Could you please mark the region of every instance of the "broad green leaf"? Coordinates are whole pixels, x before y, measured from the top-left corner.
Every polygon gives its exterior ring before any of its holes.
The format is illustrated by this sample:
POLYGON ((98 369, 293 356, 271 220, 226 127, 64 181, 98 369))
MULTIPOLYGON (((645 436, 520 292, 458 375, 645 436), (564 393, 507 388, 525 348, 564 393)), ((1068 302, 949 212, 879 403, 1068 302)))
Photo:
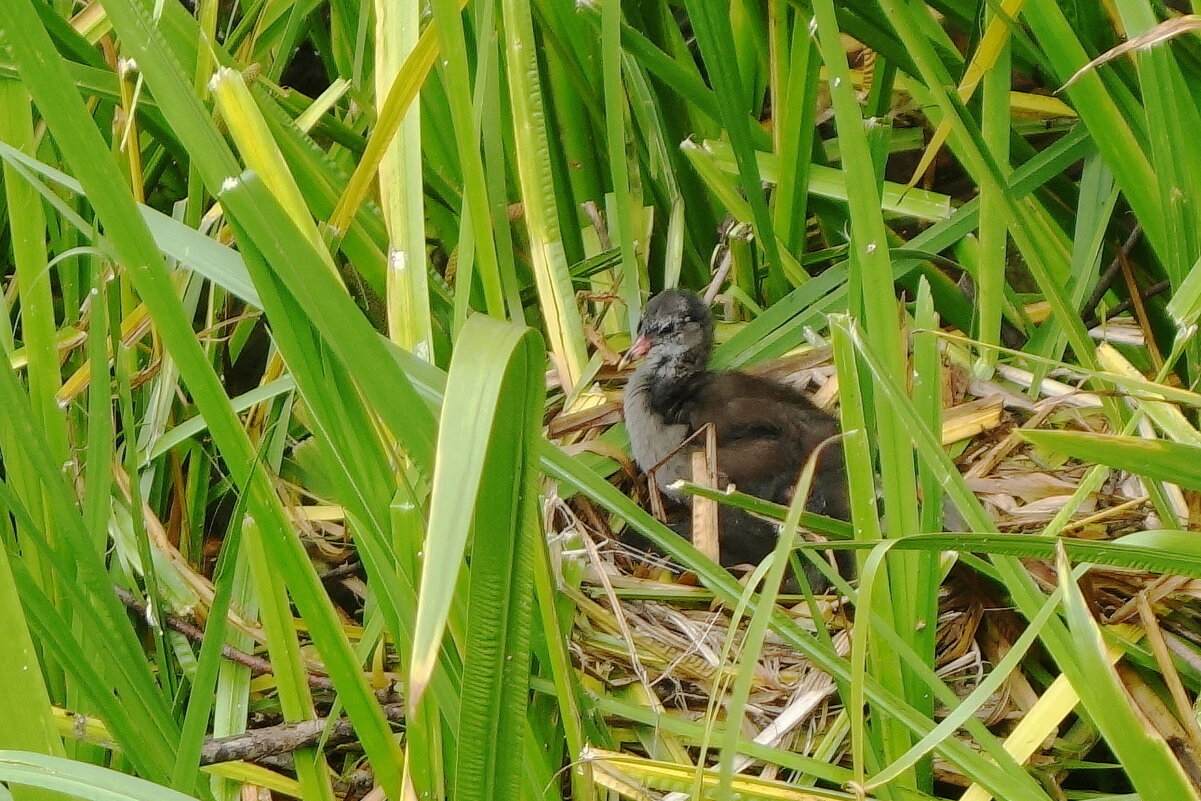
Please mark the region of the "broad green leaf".
POLYGON ((141 801, 152 798, 162 801, 195 801, 192 797, 154 783, 105 768, 63 758, 17 751, 0 751, 0 781, 43 788, 90 801, 141 801))
MULTIPOLYGON (((467 578, 468 595, 467 638, 458 731, 460 756, 454 775, 456 797, 488 799, 514 797, 518 794, 529 663, 529 628, 532 617, 533 540, 541 534, 536 502, 535 445, 540 424, 542 347, 539 336, 525 327, 477 316, 470 319, 460 335, 450 369, 441 420, 414 633, 408 704, 419 724, 410 737, 429 735, 437 715, 421 710, 430 704, 425 692, 437 667, 444 632, 470 540, 471 570, 467 578)), ((414 744, 424 756, 427 746, 419 739, 414 744)))

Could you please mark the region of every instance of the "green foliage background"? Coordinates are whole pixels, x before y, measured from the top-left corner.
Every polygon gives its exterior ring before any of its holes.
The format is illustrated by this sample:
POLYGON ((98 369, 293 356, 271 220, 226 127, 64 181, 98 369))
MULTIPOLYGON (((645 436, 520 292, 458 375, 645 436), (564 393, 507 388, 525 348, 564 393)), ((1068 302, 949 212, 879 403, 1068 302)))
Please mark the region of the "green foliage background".
MULTIPOLYGON (((243 731, 253 710, 295 721, 344 712, 352 720, 379 789, 390 798, 639 798, 637 786, 725 797, 840 798, 843 787, 890 799, 959 797, 960 788, 934 782, 934 759, 977 785, 963 798, 1058 799, 1069 767, 1030 769, 972 714, 988 693, 961 701, 933 671, 938 591, 955 550, 1009 597, 1030 628, 982 687, 995 689, 1038 642, 1040 688, 1067 683, 1084 741, 1108 745, 1119 788, 1146 798, 1196 798, 1189 761, 1144 723, 1130 696, 1132 663, 1199 754, 1195 669, 1164 668, 1128 630, 1097 625, 1067 559, 1200 576, 1196 546, 1165 479, 1196 491, 1197 318, 1201 308, 1201 50, 1191 32, 1092 68, 1054 95, 1088 60, 1176 15, 1155 2, 834 2, 475 0, 196 0, 6 0, 0 12, 0 248, 6 323, 0 326, 0 666, 0 776, 17 796, 238 798, 244 784, 315 801, 333 798, 358 763, 304 749, 288 774, 238 762, 200 769, 205 738, 243 731), (676 284, 703 290, 719 265, 734 324, 715 357, 722 367, 750 365, 818 339, 833 345, 861 559, 850 656, 735 582, 614 488, 612 460, 570 453, 543 433, 547 411, 595 406, 607 349, 624 348, 647 294, 676 284), (580 567, 546 542, 540 496, 552 481, 562 496, 578 492, 691 568, 712 594, 750 617, 723 714, 699 723, 585 681, 568 649, 580 567), (1025 366, 1037 382, 1062 363, 1084 375, 1115 437, 1031 435, 1040 446, 1143 474, 1163 528, 1116 546, 1056 548, 1056 535, 1108 470, 1098 466, 1055 522, 1028 538, 1000 538, 939 442, 942 358, 955 358, 983 378, 1000 364, 1025 366), (847 711, 807 754, 749 742, 739 727, 758 648, 769 632, 833 675, 847 711), (367 599, 361 626, 345 619, 319 579, 321 516, 333 506, 365 567, 367 599), (1148 348, 1098 349, 1086 328, 1132 297, 1148 348), (740 753, 780 767, 788 785, 734 775, 740 753), (1058 557, 1059 588, 1048 595, 1018 559, 1058 557), (165 611, 207 620, 201 644, 160 625, 165 611), (224 643, 270 658, 267 678, 220 657, 224 643), (383 716, 376 692, 395 684, 406 706, 399 733, 383 716), (944 494, 972 534, 940 537, 944 494), (148 621, 129 616, 113 585, 150 600, 148 621), (308 675, 319 668, 337 691, 314 698, 308 675), (935 159, 927 180, 906 187, 924 152, 935 159), (702 741, 718 756, 703 770, 690 763, 702 741), (603 757, 633 741, 649 759, 603 757), (946 323, 968 336, 949 345, 935 332, 946 323)), ((1069 792, 1104 797, 1105 781, 1069 792)))

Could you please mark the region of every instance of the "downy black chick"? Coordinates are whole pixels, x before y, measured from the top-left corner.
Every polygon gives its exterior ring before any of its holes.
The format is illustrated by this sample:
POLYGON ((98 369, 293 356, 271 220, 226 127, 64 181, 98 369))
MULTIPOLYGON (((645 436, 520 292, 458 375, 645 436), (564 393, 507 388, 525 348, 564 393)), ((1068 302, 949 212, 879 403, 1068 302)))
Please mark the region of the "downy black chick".
MULTIPOLYGON (((636 339, 625 359, 643 359, 627 383, 624 396, 624 413, 633 455, 642 471, 654 469, 657 482, 671 498, 687 501, 669 488, 673 481, 691 476, 690 451, 704 447, 703 437, 677 451, 684 439, 709 423, 715 428, 719 488, 733 483, 738 490, 777 503, 788 504, 799 473, 809 457, 822 442, 839 433, 838 422, 798 392, 778 382, 741 372, 707 369, 713 345, 714 320, 704 301, 691 292, 670 289, 655 296, 645 306, 636 339)), ((720 560, 726 566, 759 562, 775 547, 779 526, 723 504, 719 512, 720 560)), ((806 510, 841 519, 849 518, 844 462, 840 443, 833 442, 822 450, 806 510)))

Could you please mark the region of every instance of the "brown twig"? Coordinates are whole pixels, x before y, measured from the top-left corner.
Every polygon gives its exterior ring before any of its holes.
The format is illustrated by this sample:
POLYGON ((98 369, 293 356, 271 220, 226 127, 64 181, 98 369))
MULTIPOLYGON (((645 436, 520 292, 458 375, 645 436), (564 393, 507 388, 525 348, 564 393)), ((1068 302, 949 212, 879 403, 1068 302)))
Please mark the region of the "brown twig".
POLYGON ((360 575, 364 575, 364 566, 362 562, 356 561, 350 561, 326 571, 319 576, 319 580, 324 584, 335 582, 347 577, 360 575))
MULTIPOLYGON (((1091 294, 1081 307, 1082 312, 1095 312, 1097 307, 1120 273, 1121 267, 1119 259, 1115 256, 1099 279, 1091 294)), ((1142 236, 1142 226, 1135 226, 1119 250, 1128 256, 1142 236)))
MULTIPOLYGON (((1152 285, 1140 293, 1139 297, 1144 301, 1162 293, 1170 288, 1170 282, 1165 280, 1152 285)), ((1134 300, 1128 298, 1109 308, 1106 313, 1108 317, 1113 317, 1131 309, 1135 306, 1134 300)), ((1105 322, 1100 317, 1095 316, 1084 322, 1085 328, 1092 328, 1105 322)))
MULTIPOLYGON (((240 760, 253 761, 272 756, 291 753, 323 741, 325 746, 335 746, 354 741, 355 733, 349 718, 340 718, 332 722, 327 718, 318 718, 313 720, 265 727, 226 737, 206 740, 202 748, 200 761, 202 765, 240 760)), ((394 723, 404 720, 404 703, 387 704, 381 708, 386 718, 394 723)))
POLYGON ((1118 257, 1124 279, 1127 285, 1129 298, 1133 303, 1133 313, 1143 333, 1145 344, 1152 362, 1157 371, 1163 364, 1163 358, 1157 346, 1140 289, 1135 279, 1129 259, 1125 252, 1119 252, 1118 257))
MULTIPOLYGON (((222 656, 231 661, 244 666, 257 675, 274 673, 273 667, 269 661, 245 652, 226 644, 222 646, 222 656)), ((196 625, 170 614, 166 614, 161 617, 164 624, 169 628, 181 634, 193 642, 202 642, 205 632, 196 625)), ((120 587, 113 587, 122 603, 139 617, 145 619, 146 615, 146 606, 131 593, 120 587)), ((315 689, 330 690, 335 689, 332 681, 327 677, 309 673, 307 677, 309 686, 315 689)))

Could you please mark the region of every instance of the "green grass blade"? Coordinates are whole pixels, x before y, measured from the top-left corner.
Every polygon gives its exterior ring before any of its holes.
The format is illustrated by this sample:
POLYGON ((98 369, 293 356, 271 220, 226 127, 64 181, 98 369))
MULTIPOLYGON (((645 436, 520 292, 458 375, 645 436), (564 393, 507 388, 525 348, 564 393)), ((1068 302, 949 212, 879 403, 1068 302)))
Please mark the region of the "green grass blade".
POLYGON ((753 151, 754 146, 747 114, 754 111, 748 107, 747 94, 742 89, 729 12, 719 5, 698 0, 687 0, 686 4, 700 50, 718 101, 721 120, 732 145, 739 168, 740 188, 745 194, 755 223, 756 235, 769 269, 781 263, 779 249, 753 151))
POLYGON ((587 360, 582 324, 571 284, 560 226, 574 223, 574 219, 560 219, 550 162, 546 114, 539 77, 538 52, 529 4, 515 0, 501 0, 505 37, 505 56, 514 129, 515 158, 530 241, 532 266, 546 327, 549 347, 564 387, 574 387, 583 375, 587 360))
POLYGON ((1033 444, 1087 461, 1105 464, 1155 479, 1175 483, 1193 490, 1201 490, 1201 446, 1129 436, 1109 435, 1067 431, 1020 431, 1021 436, 1033 444))
POLYGON ((193 801, 192 797, 153 783, 104 768, 57 757, 17 751, 0 751, 0 781, 43 788, 90 801, 140 801, 147 798, 154 798, 163 801, 193 801))
MULTIPOLYGON (((482 287, 486 310, 493 316, 505 317, 505 308, 497 251, 483 161, 480 150, 480 126, 473 118, 471 89, 468 68, 467 48, 458 0, 435 0, 431 3, 440 39, 440 48, 443 58, 443 72, 459 163, 463 178, 463 193, 465 202, 464 227, 469 221, 472 240, 471 251, 478 262, 477 274, 482 287)), ((459 286, 459 292, 471 293, 470 285, 459 286)))
MULTIPOLYGON (((0 654, 0 706, 11 710, 22 709, 24 713, 13 717, 0 735, 0 744, 6 748, 32 751, 57 756, 64 756, 63 745, 50 714, 50 698, 42 676, 40 661, 34 646, 9 565, 9 554, 7 548, 0 547, 0 636, 8 645, 0 654)), ((49 801, 50 794, 33 791, 19 791, 13 794, 18 801, 49 801)))
MULTIPOLYGON (((1106 565, 1126 569, 1192 577, 1201 575, 1201 551, 1196 538, 1185 531, 1160 530, 1135 532, 1113 541, 1103 542, 1020 534, 943 533, 914 535, 900 538, 892 547, 899 550, 942 551, 1003 555, 1029 559, 1053 559, 1061 547, 1073 562, 1106 565)), ((880 542, 865 541, 852 544, 845 543, 838 546, 844 548, 872 548, 880 542)))
POLYGON ((1197 799, 1201 797, 1168 744, 1147 727, 1117 672, 1110 664, 1102 631, 1094 619, 1069 565, 1066 554, 1061 550, 1056 563, 1060 584, 1064 589, 1064 603, 1070 631, 1080 662, 1078 666, 1064 665, 1064 669, 1086 710, 1126 769, 1132 783, 1143 798, 1197 799))
MULTIPOLYGON (((379 165, 380 204, 390 239, 389 259, 394 269, 388 271, 386 297, 389 335, 400 345, 426 358, 432 358, 434 348, 427 273, 425 268, 424 194, 422 188, 420 103, 411 103, 408 108, 396 136, 383 153, 379 165)), ((375 50, 374 88, 377 107, 383 107, 391 84, 418 43, 420 7, 416 1, 397 3, 377 0, 373 4, 375 15, 375 50)))

